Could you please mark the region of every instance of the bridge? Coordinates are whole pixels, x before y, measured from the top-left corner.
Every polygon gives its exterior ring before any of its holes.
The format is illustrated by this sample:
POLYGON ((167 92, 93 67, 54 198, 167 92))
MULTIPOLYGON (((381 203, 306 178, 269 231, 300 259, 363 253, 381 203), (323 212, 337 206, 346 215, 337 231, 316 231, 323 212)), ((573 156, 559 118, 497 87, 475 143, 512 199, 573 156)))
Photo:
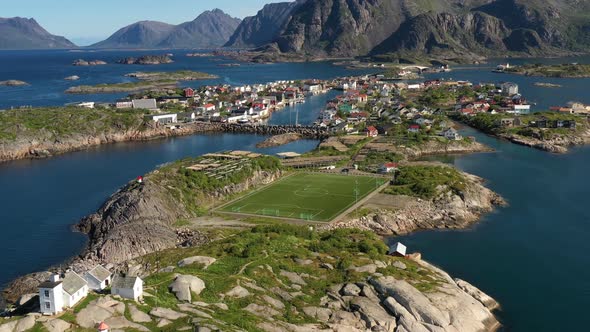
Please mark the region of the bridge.
POLYGON ((402 66, 401 68, 404 70, 409 70, 416 69, 421 73, 425 70, 430 68, 431 67, 427 67, 415 65, 410 65, 406 66, 402 66))

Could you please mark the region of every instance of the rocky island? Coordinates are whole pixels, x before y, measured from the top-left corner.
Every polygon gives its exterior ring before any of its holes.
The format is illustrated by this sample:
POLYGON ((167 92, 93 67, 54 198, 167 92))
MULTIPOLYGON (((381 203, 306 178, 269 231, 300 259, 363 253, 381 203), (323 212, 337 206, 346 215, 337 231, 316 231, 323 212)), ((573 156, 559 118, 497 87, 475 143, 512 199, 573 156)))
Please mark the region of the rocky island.
POLYGON ((158 81, 146 81, 122 83, 102 84, 92 86, 86 85, 70 87, 64 92, 70 94, 93 94, 106 93, 129 92, 137 92, 149 90, 170 89, 176 88, 178 82, 174 80, 162 80, 158 81))
POLYGON ((135 78, 146 81, 161 81, 165 80, 186 81, 192 81, 218 78, 218 76, 200 72, 185 70, 184 71, 166 72, 136 72, 127 74, 124 76, 135 78))
POLYGON ((560 78, 579 78, 590 77, 590 65, 584 64, 573 63, 571 64, 558 64, 554 65, 536 64, 529 64, 517 66, 512 66, 508 67, 503 70, 504 73, 515 74, 529 76, 560 78))
POLYGON ((118 64, 135 65, 151 65, 168 64, 173 62, 170 56, 166 55, 144 55, 146 56, 134 57, 130 57, 122 59, 117 61, 118 64))
POLYGON ((5 81, 0 81, 0 86, 8 86, 13 87, 22 86, 26 86, 30 84, 28 83, 23 81, 17 80, 7 80, 5 81))
MULTIPOLYGON (((413 254, 400 257, 388 255, 388 247, 372 233, 356 229, 314 230, 304 226, 292 226, 271 218, 245 218, 238 220, 205 215, 207 211, 230 197, 276 181, 287 174, 277 158, 240 151, 186 159, 163 166, 143 177, 143 182, 131 181, 116 193, 94 214, 82 220, 76 228, 89 235, 90 241, 86 250, 68 265, 76 271, 84 271, 99 263, 109 266, 115 271, 140 276, 145 280, 144 302, 137 304, 112 296, 94 295, 71 310, 72 315, 46 319, 34 315, 14 319, 0 327, 54 324, 80 329, 95 327, 98 321, 104 321, 112 327, 153 331, 165 328, 182 331, 185 327, 230 330, 245 329, 249 331, 306 331, 363 330, 418 331, 434 328, 438 331, 493 331, 500 325, 492 312, 498 305, 496 301, 465 281, 456 279, 413 254), (216 179, 206 174, 203 167, 219 167, 237 161, 236 156, 243 165, 227 177, 216 179)), ((5 290, 4 295, 11 303, 24 294, 36 291, 36 285, 48 275, 41 273, 17 280, 5 290)), ((463 190, 468 201, 473 193, 452 175, 442 180, 441 185, 447 185, 454 190, 463 190)), ((423 181, 433 173, 417 173, 423 181)))
POLYGON ((498 114, 478 114, 474 116, 457 116, 458 120, 466 124, 491 135, 508 140, 514 143, 553 153, 566 153, 573 146, 590 144, 590 128, 587 116, 572 114, 570 109, 566 112, 544 112, 514 117, 498 114))
POLYGON ((91 60, 89 61, 81 59, 77 59, 71 64, 74 66, 96 66, 107 65, 107 62, 100 60, 91 60))
POLYGON ((286 134, 285 134, 273 136, 264 141, 257 144, 256 147, 259 148, 266 148, 279 146, 287 144, 301 139, 303 135, 296 133, 288 133, 286 134))

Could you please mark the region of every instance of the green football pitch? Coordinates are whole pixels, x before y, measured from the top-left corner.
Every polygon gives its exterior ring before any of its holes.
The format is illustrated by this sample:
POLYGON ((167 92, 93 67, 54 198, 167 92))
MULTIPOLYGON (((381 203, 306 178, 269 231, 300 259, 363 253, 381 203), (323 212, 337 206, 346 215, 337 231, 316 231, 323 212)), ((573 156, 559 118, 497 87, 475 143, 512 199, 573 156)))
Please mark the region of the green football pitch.
POLYGON ((242 198, 221 207, 219 211, 234 213, 306 220, 313 221, 329 221, 346 211, 350 207, 385 183, 386 179, 366 176, 353 176, 318 173, 297 173, 275 182, 242 198))

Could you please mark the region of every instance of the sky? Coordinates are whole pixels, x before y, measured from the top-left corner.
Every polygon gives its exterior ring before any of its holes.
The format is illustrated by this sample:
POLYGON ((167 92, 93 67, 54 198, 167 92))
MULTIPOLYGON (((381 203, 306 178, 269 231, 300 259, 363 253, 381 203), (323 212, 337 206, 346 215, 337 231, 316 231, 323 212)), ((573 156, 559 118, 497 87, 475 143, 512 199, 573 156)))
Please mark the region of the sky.
POLYGON ((13 17, 17 16, 36 19, 38 23, 51 33, 57 35, 64 36, 80 46, 88 45, 105 39, 120 28, 138 21, 147 20, 161 21, 172 24, 177 24, 192 20, 204 11, 219 8, 232 16, 241 18, 254 15, 267 3, 289 1, 291 0, 93 0, 0 0, 0 17, 13 17))

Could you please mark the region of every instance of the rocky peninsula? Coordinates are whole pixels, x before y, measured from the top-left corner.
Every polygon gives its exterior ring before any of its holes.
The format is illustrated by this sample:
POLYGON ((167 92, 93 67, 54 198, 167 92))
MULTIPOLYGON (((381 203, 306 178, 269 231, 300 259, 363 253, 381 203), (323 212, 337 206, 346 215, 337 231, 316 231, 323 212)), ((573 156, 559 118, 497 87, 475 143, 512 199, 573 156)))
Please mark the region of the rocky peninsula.
POLYGON ((17 80, 8 80, 4 81, 0 81, 0 86, 7 86, 11 87, 26 86, 30 84, 28 83, 23 81, 17 80))
MULTIPOLYGON (((233 195, 277 180, 283 173, 277 159, 253 154, 246 165, 231 178, 207 184, 192 165, 202 159, 187 159, 166 165, 146 175, 143 182, 132 181, 108 199, 97 212, 83 219, 76 227, 90 237, 87 249, 68 266, 80 272, 98 263, 111 266, 114 270, 142 276, 146 282, 144 303, 136 304, 126 303, 116 297, 100 295, 75 307, 73 317, 44 319, 34 315, 10 321, 0 328, 12 329, 17 325, 52 324, 76 328, 94 328, 98 321, 105 321, 113 327, 152 331, 165 327, 176 330, 191 328, 215 330, 282 331, 431 331, 493 331, 500 325, 491 311, 499 306, 493 299, 465 281, 451 278, 448 274, 422 260, 418 254, 401 257, 388 256, 388 247, 374 233, 353 229, 314 231, 305 226, 292 226, 270 220, 259 220, 246 231, 208 232, 203 228, 211 217, 202 217, 202 211, 233 195)), ((42 273, 19 279, 3 293, 11 303, 24 294, 34 292, 42 273)), ((477 199, 468 198, 470 204, 476 204, 477 199)))
POLYGON ((107 62, 100 60, 92 60, 88 61, 83 59, 77 59, 71 64, 74 66, 96 66, 107 65, 107 62))
POLYGON ((128 57, 117 61, 118 64, 135 65, 154 65, 174 63, 171 57, 167 55, 145 55, 147 56, 133 57, 128 57))
POLYGON ((455 116, 457 120, 493 136, 507 140, 513 143, 553 153, 567 153, 570 147, 590 144, 590 127, 587 117, 567 113, 543 112, 541 113, 523 115, 513 118, 509 118, 501 114, 478 114, 475 116, 455 116))

